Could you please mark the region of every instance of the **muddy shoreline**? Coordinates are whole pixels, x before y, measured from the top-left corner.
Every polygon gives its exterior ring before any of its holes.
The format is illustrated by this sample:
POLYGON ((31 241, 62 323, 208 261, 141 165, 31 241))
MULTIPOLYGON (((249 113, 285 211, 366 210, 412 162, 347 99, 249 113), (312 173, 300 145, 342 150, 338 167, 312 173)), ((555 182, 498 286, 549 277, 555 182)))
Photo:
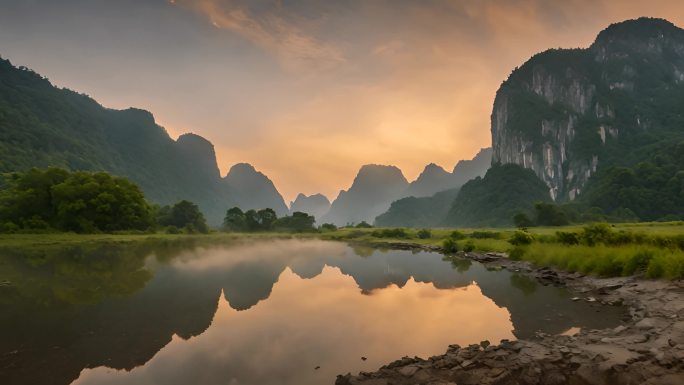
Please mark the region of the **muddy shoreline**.
MULTIPOLYGON (((531 385, 535 384, 552 385, 560 384, 587 385, 647 384, 684 385, 684 281, 648 280, 638 276, 614 278, 600 278, 574 273, 569 273, 546 267, 538 268, 527 262, 510 260, 502 253, 458 253, 457 257, 467 258, 482 263, 489 268, 502 268, 528 275, 543 284, 566 287, 576 295, 572 300, 594 302, 606 305, 626 305, 629 310, 629 318, 613 329, 583 330, 572 336, 538 334, 534 339, 503 341, 498 345, 492 345, 487 341, 465 347, 451 345, 445 354, 427 358, 405 357, 384 366, 374 372, 363 372, 355 376, 350 374, 337 376, 336 385, 412 385, 416 384, 435 385, 531 385)), ((443 253, 443 248, 407 243, 382 243, 374 246, 413 250, 422 250, 443 253)))

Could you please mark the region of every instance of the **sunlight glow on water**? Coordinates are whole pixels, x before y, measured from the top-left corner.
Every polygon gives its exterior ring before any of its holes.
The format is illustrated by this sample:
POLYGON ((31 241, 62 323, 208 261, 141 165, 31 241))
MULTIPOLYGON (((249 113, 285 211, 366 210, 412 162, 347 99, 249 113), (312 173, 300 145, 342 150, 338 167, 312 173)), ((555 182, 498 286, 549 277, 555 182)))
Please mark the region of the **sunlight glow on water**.
POLYGON ((162 244, 105 246, 80 251, 68 249, 45 255, 38 265, 28 255, 0 256, 0 273, 14 283, 0 291, 0 383, 18 385, 206 384, 259 385, 282 384, 312 385, 333 383, 337 374, 371 370, 403 356, 429 356, 443 353, 451 343, 466 344, 534 336, 535 331, 558 334, 573 328, 600 328, 617 324, 623 310, 574 301, 565 289, 543 286, 524 276, 506 271, 489 271, 482 264, 458 259, 447 261, 436 253, 380 250, 317 240, 280 240, 205 247, 162 244))

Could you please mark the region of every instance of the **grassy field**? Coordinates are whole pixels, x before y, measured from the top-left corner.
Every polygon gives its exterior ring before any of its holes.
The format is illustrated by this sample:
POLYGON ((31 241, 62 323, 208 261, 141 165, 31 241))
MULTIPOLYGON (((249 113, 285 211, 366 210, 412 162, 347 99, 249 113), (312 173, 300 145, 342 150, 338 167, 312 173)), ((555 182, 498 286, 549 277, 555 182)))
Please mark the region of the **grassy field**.
POLYGON ((684 222, 648 223, 531 228, 523 232, 516 229, 431 229, 427 232, 416 229, 345 228, 330 232, 295 234, 285 233, 235 233, 213 232, 209 234, 145 234, 93 234, 85 235, 68 233, 32 234, 0 234, 0 250, 23 249, 46 249, 80 245, 123 244, 149 243, 154 244, 166 244, 183 243, 194 245, 203 245, 250 240, 285 238, 315 238, 327 240, 350 241, 378 245, 393 243, 411 243, 444 247, 448 252, 467 251, 491 252, 508 252, 511 258, 529 261, 541 266, 554 266, 566 270, 606 276, 642 274, 652 278, 684 279, 684 222))
POLYGON ((376 244, 406 242, 428 245, 441 246, 451 252, 464 251, 488 252, 492 251, 509 253, 510 258, 529 261, 541 266, 553 266, 561 269, 603 276, 622 276, 641 274, 651 278, 684 279, 684 222, 663 223, 642 223, 531 228, 524 231, 513 229, 431 229, 429 237, 419 238, 417 229, 405 229, 403 234, 381 229, 356 229, 346 228, 322 234, 323 238, 339 240, 351 240, 376 244))

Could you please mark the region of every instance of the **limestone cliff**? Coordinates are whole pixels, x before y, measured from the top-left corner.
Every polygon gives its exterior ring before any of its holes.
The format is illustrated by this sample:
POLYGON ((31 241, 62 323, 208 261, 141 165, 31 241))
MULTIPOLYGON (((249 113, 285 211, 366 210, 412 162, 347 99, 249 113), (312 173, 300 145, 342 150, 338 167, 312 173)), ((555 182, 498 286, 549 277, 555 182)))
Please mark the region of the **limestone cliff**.
POLYGON ((626 164, 638 161, 639 151, 649 145, 667 139, 669 133, 682 132, 681 107, 684 103, 684 31, 665 20, 643 18, 615 24, 600 33, 594 43, 588 49, 552 50, 536 55, 521 67, 516 69, 498 90, 491 118, 493 152, 492 163, 517 164, 532 170, 548 185, 551 197, 558 201, 574 200, 581 192, 588 180, 601 167, 614 164, 626 164))

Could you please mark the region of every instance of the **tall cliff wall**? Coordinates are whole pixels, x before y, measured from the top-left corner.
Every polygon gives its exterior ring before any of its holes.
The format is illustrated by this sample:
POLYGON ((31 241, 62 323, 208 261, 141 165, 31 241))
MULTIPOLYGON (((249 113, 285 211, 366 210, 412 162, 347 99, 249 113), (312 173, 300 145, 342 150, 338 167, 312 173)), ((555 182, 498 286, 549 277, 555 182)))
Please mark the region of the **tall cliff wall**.
POLYGON ((670 134, 684 132, 684 121, 681 117, 684 103, 684 31, 665 20, 644 18, 615 24, 600 33, 595 42, 588 49, 552 50, 536 55, 521 67, 515 69, 497 92, 491 119, 493 150, 492 163, 514 163, 533 170, 548 186, 551 197, 558 201, 574 200, 581 193, 588 180, 600 167, 611 164, 625 164, 639 160, 639 149, 659 141, 666 140, 670 134))

